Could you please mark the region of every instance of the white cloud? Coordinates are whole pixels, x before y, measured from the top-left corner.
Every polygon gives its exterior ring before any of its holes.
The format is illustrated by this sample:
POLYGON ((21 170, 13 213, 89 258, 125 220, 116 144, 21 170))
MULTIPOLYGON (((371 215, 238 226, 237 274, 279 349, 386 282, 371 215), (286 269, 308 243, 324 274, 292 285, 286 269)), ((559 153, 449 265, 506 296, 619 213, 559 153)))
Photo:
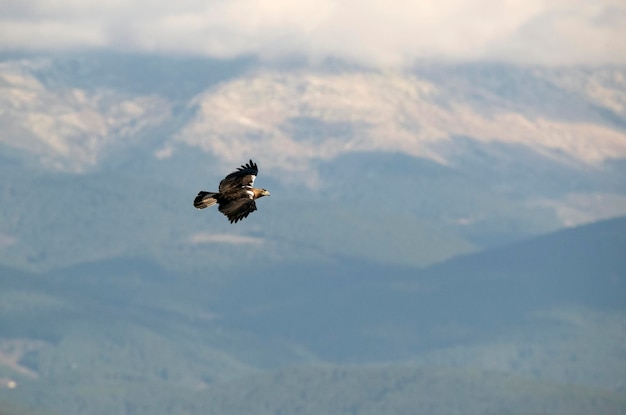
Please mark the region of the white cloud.
POLYGON ((189 243, 194 245, 199 244, 215 243, 239 245, 244 244, 260 245, 265 241, 261 238, 251 236, 220 233, 208 233, 197 233, 192 235, 189 239, 189 243))
POLYGON ((299 55, 314 61, 335 57, 380 67, 403 65, 421 58, 464 60, 491 59, 530 63, 564 64, 587 63, 626 63, 626 4, 621 0, 301 0, 272 0, 261 2, 254 0, 173 1, 155 0, 114 0, 106 2, 91 0, 35 0, 28 2, 0 0, 0 49, 57 49, 83 47, 108 47, 121 49, 200 54, 224 58, 253 53, 264 60, 299 55))

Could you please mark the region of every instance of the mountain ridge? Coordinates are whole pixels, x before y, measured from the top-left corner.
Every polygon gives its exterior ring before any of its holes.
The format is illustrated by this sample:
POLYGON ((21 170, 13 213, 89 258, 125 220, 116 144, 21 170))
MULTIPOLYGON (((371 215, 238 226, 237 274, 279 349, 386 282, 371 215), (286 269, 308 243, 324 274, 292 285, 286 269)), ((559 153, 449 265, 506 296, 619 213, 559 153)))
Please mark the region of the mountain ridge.
MULTIPOLYGON (((264 402, 272 396, 264 388, 286 388, 317 396, 318 385, 335 384, 347 393, 360 395, 369 389, 410 400, 403 387, 433 380, 444 390, 454 386, 477 394, 476 381, 498 384, 503 390, 481 389, 498 409, 531 393, 535 407, 571 408, 564 403, 572 393, 586 409, 601 401, 611 408, 623 408, 619 383, 623 370, 623 338, 625 281, 604 278, 626 275, 626 263, 619 250, 626 235, 626 218, 619 218, 537 237, 421 269, 366 262, 355 258, 336 258, 336 264, 303 263, 243 270, 222 281, 189 279, 165 269, 153 260, 129 259, 109 264, 95 263, 39 275, 3 267, 0 271, 1 347, 27 343, 17 364, 38 376, 31 378, 0 364, 0 374, 16 381, 17 390, 0 390, 0 399, 76 414, 90 407, 90 413, 104 413, 125 404, 157 411, 150 390, 160 390, 158 408, 184 407, 200 412, 195 403, 219 399, 227 413, 238 413, 232 400, 242 390, 249 390, 251 402, 264 402), (555 256, 561 268, 547 263, 542 275, 534 275, 545 261, 524 259, 548 244, 569 255, 555 256), (100 393, 88 402, 82 400, 88 391, 84 385, 97 385, 100 393), (516 251, 520 261, 510 261, 501 251, 516 251), (353 383, 366 372, 370 383, 353 383), (558 271, 575 269, 580 274, 561 275, 558 271), (577 267, 586 261, 599 266, 577 267), (401 384, 389 383, 393 379, 406 379, 401 384), (614 246, 609 257, 603 247, 614 246), (497 270, 503 262, 512 266, 497 270), (592 295, 579 296, 579 289, 592 295)), ((287 401, 309 403, 302 395, 287 401)))
POLYGON ((29 151, 49 167, 81 171, 97 168, 106 158, 105 154, 125 141, 151 143, 148 152, 152 157, 169 157, 178 147, 187 145, 215 155, 223 165, 240 162, 241 154, 231 148, 238 143, 268 161, 267 173, 278 176, 310 167, 310 160, 326 160, 349 151, 387 150, 447 162, 434 144, 454 143, 454 136, 463 135, 482 142, 509 142, 522 144, 561 163, 596 165, 609 158, 626 158, 625 132, 622 124, 626 99, 626 82, 623 68, 572 69, 523 68, 507 65, 470 65, 425 67, 406 74, 351 70, 335 71, 254 67, 246 60, 227 62, 92 53, 42 58, 3 58, 0 67, 5 108, 9 110, 0 122, 5 127, 0 142, 29 151), (170 91, 175 79, 183 83, 186 93, 178 95, 170 91), (143 71, 140 88, 125 87, 143 71), (588 136, 594 136, 594 146, 588 145, 588 136))

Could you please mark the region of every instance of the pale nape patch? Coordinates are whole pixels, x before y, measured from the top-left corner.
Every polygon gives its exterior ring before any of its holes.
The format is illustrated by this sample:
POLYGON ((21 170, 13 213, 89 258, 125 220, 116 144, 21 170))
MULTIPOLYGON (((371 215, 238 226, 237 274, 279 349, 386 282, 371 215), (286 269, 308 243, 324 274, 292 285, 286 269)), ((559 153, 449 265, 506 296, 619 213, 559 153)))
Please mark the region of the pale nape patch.
POLYGON ((202 244, 218 243, 225 244, 233 244, 237 245, 246 244, 260 245, 264 243, 264 238, 242 235, 219 233, 212 233, 200 232, 192 235, 188 240, 189 243, 193 245, 202 244))

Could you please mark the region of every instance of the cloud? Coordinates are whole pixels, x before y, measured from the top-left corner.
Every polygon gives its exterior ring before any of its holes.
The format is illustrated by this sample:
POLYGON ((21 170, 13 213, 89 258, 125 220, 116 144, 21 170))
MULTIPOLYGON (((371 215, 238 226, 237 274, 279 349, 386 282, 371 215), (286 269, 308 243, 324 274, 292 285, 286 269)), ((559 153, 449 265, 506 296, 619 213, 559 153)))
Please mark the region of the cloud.
POLYGON ((189 243, 193 245, 200 244, 214 243, 229 244, 239 245, 244 244, 260 245, 265 241, 261 238, 251 236, 220 233, 195 233, 189 239, 189 243))
POLYGON ((296 55, 314 62, 333 57, 376 67, 411 65, 416 59, 479 60, 483 59, 561 65, 584 63, 626 63, 626 4, 621 0, 301 0, 272 0, 261 2, 254 0, 183 0, 174 2, 161 0, 114 0, 106 2, 91 0, 34 0, 29 2, 3 0, 0 5, 0 49, 42 50, 92 47, 170 53, 188 53, 224 58, 251 54, 267 60, 280 59, 296 55))

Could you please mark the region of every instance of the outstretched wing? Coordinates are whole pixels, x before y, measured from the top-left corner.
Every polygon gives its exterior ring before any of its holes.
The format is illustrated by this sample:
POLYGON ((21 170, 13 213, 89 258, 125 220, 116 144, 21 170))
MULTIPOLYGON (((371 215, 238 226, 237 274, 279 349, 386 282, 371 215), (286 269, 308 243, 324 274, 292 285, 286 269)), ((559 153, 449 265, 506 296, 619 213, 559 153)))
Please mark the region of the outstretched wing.
POLYGON ((226 176, 219 184, 219 193, 225 193, 231 190, 244 187, 248 188, 252 188, 256 177, 258 173, 258 169, 256 164, 251 159, 248 164, 243 165, 235 171, 226 176))
POLYGON ((231 223, 235 223, 247 217, 251 213, 257 210, 255 201, 250 198, 245 197, 231 200, 225 203, 221 203, 218 208, 220 212, 227 216, 231 223))

